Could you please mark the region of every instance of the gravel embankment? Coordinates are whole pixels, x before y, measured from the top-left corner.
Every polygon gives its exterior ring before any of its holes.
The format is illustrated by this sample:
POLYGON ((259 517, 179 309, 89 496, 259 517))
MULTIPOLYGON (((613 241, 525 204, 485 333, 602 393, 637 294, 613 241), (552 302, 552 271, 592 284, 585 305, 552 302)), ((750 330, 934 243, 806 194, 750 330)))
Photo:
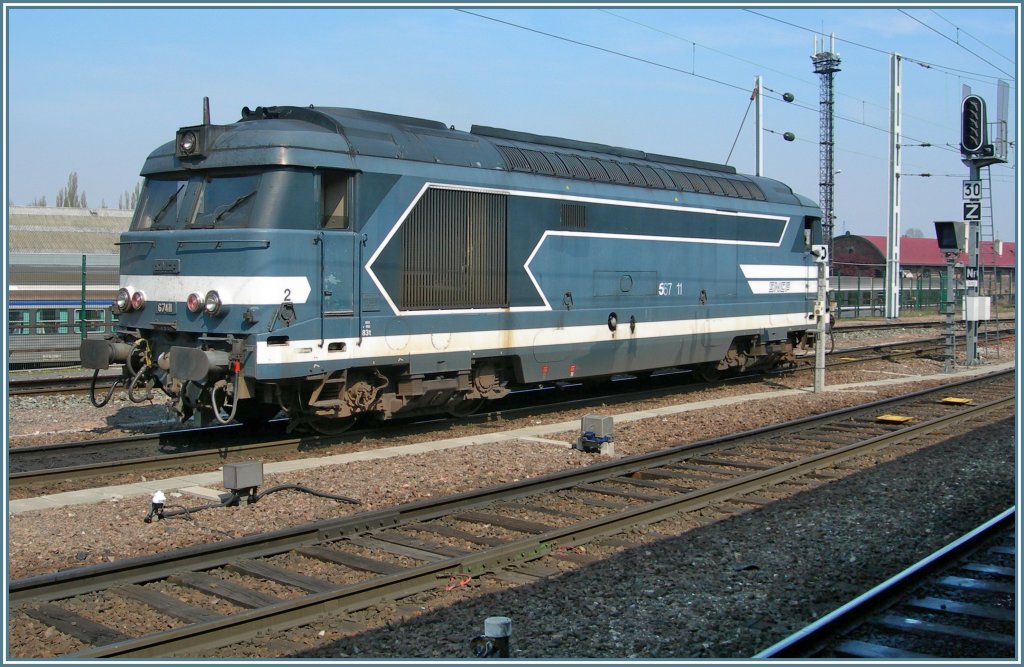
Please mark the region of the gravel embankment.
MULTIPOLYGON (((663 524, 651 528, 646 545, 551 580, 474 597, 473 590, 454 590, 450 604, 410 611, 411 620, 344 639, 329 625, 292 631, 282 645, 307 648, 308 657, 469 658, 468 639, 480 633, 486 616, 505 615, 513 618, 513 658, 720 658, 749 656, 878 582, 1014 503, 1016 460, 1013 419, 894 460, 882 453, 877 466, 736 518, 698 528, 663 524)), ((291 491, 274 494, 253 506, 197 513, 193 519, 143 523, 149 498, 137 497, 8 516, 8 576, 12 579, 260 532, 588 464, 594 457, 564 447, 534 442, 511 442, 321 468, 267 478, 264 486, 293 483, 362 500, 358 508, 291 491)), ((695 411, 615 426, 617 457, 749 429, 932 386, 935 381, 761 400, 735 407, 695 411)), ((81 397, 14 399, 10 399, 9 440, 43 442, 57 432, 94 429, 109 438, 116 431, 153 429, 167 414, 164 406, 115 405, 96 411, 81 397)), ((828 385, 942 372, 942 362, 910 358, 829 372, 828 385)), ((675 403, 809 386, 808 373, 684 393, 675 403)), ((234 647, 207 657, 279 656, 283 649, 234 647)), ((483 426, 452 425, 438 437, 462 436, 474 428, 497 429, 494 423, 483 426)), ((206 504, 203 500, 169 493, 169 506, 206 504)), ((517 428, 531 420, 507 420, 500 428, 517 428)), ((573 418, 562 414, 542 417, 547 424, 573 418)), ((616 412, 652 407, 646 404, 614 408, 616 412)), ((576 432, 552 438, 571 442, 576 432)), ((363 622, 373 629, 372 609, 363 622)))

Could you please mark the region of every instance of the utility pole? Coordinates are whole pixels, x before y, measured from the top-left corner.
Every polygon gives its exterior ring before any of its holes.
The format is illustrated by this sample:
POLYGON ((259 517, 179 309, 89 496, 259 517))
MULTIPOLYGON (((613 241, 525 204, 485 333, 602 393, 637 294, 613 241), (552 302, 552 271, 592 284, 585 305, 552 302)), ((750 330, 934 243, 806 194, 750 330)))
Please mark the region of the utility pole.
POLYGON ((834 185, 835 177, 834 154, 834 74, 840 70, 840 57, 835 51, 835 39, 832 33, 830 50, 825 51, 824 37, 822 41, 822 51, 817 51, 817 36, 815 36, 814 54, 812 58, 815 73, 821 76, 820 95, 820 203, 823 213, 823 243, 827 245, 831 254, 835 216, 834 207, 834 185))
POLYGON ((815 36, 812 60, 815 72, 821 76, 820 97, 820 204, 823 213, 822 224, 822 243, 819 251, 814 253, 818 267, 818 292, 815 306, 816 324, 814 393, 824 391, 825 377, 825 351, 826 325, 829 315, 828 281, 833 242, 833 232, 835 219, 834 196, 835 167, 834 162, 834 91, 833 84, 834 74, 840 70, 840 59, 835 50, 835 39, 832 33, 830 49, 826 52, 823 38, 822 51, 818 51, 817 36, 815 36))
POLYGON ((887 268, 885 286, 885 304, 886 318, 895 319, 899 317, 901 289, 900 241, 901 189, 900 183, 901 171, 901 140, 902 88, 902 57, 897 53, 890 53, 890 84, 889 167, 889 183, 887 240, 886 249, 887 268))
POLYGON ((764 176, 763 171, 763 116, 762 79, 761 75, 756 75, 754 93, 756 103, 755 110, 755 176, 764 176))
POLYGON ((828 293, 829 265, 830 261, 828 244, 812 245, 811 253, 815 258, 815 262, 817 266, 817 298, 815 303, 814 312, 816 317, 814 383, 813 389, 814 393, 821 393, 825 386, 825 340, 827 336, 826 325, 829 318, 827 303, 828 293))

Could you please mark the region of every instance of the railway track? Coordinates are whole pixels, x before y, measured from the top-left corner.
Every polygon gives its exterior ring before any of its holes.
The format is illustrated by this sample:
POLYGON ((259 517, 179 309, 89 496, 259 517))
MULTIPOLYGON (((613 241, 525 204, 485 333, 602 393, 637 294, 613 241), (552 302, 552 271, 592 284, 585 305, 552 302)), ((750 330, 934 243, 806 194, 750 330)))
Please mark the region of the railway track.
MULTIPOLYGON (((843 333, 857 331, 863 331, 901 329, 914 329, 943 328, 947 325, 944 319, 922 321, 910 320, 892 322, 888 321, 874 322, 863 322, 838 320, 832 329, 834 333, 843 333)), ((1013 326, 1015 322, 1014 317, 988 320, 988 324, 1000 327, 1013 326)), ((963 329, 965 322, 958 320, 955 324, 958 329, 963 329)))
MULTIPOLYGON (((266 429, 260 433, 235 425, 97 440, 9 449, 8 484, 16 497, 24 497, 26 493, 47 493, 49 485, 58 485, 62 491, 78 488, 84 483, 102 478, 147 473, 154 471, 235 462, 257 457, 280 457, 303 451, 330 451, 336 453, 363 433, 358 431, 331 437, 323 436, 286 437, 282 421, 270 423, 270 439, 266 429)), ((693 383, 696 374, 684 370, 678 373, 652 376, 644 379, 645 390, 623 389, 627 382, 614 382, 590 386, 584 396, 575 399, 568 390, 584 388, 580 385, 517 392, 495 405, 495 411, 463 419, 485 421, 499 415, 510 418, 533 411, 549 411, 660 398, 678 390, 680 386, 693 383)), ((828 365, 835 366, 906 356, 926 356, 941 348, 941 339, 872 345, 845 349, 829 355, 828 365)), ((421 432, 436 420, 409 424, 398 422, 375 426, 376 434, 401 436, 421 432)), ((801 358, 795 368, 778 372, 791 372, 813 368, 813 358, 801 358)), ((728 377, 725 381, 743 381, 758 375, 728 377)))
POLYGON ((811 625, 758 654, 753 658, 854 658, 883 660, 969 658, 980 659, 1013 658, 1015 650, 1016 572, 1015 508, 1010 508, 986 523, 811 625))
MULTIPOLYGON (((92 381, 92 373, 85 374, 69 369, 64 376, 58 377, 19 378, 9 379, 8 383, 9 395, 14 396, 45 395, 61 393, 68 394, 80 394, 88 392, 92 381)), ((840 334, 863 331, 882 331, 896 329, 927 329, 944 327, 944 322, 929 322, 867 323, 841 324, 833 328, 833 334, 840 334)), ((994 320, 990 323, 998 325, 997 331, 989 332, 994 335, 1002 335, 1013 332, 1014 320, 994 320)), ((103 373, 97 379, 97 391, 104 390, 121 375, 114 373, 103 373)), ((941 341, 941 338, 923 339, 922 343, 929 341, 941 341)), ((962 322, 957 328, 962 331, 962 322)), ((874 346, 866 346, 862 349, 869 349, 874 346)), ((912 345, 913 341, 904 344, 912 345)), ((959 341, 963 336, 957 336, 959 341)))
MULTIPOLYGON (((9 395, 13 396, 34 395, 65 394, 80 394, 89 392, 92 381, 92 374, 85 375, 75 372, 64 376, 56 377, 21 378, 9 379, 8 383, 9 395)), ((121 374, 107 373, 97 377, 97 390, 109 387, 112 382, 119 378, 121 374)))
POLYGON ((726 514, 746 511, 771 501, 771 494, 781 489, 805 489, 837 477, 836 467, 877 450, 911 440, 976 429, 1014 412, 1013 373, 1004 373, 742 434, 685 445, 546 476, 216 544, 14 581, 8 585, 13 637, 19 624, 40 624, 76 638, 82 648, 64 658, 192 656, 253 637, 257 633, 302 625, 327 613, 356 628, 345 616, 384 600, 395 600, 480 577, 529 582, 556 572, 553 562, 587 560, 577 549, 586 543, 613 540, 624 531, 713 506, 726 514), (126 619, 89 617, 86 609, 115 609, 109 598, 133 599, 147 610, 126 619), (950 394, 971 402, 944 401, 950 394))
MULTIPOLYGON (((62 490, 79 487, 82 483, 107 477, 145 473, 158 470, 234 462, 254 458, 280 457, 302 451, 335 450, 360 437, 362 431, 336 436, 286 437, 283 421, 270 424, 270 439, 265 432, 257 434, 238 425, 222 426, 112 439, 75 442, 9 449, 8 484, 18 497, 24 497, 24 490, 46 491, 47 485, 59 484, 62 490)), ((497 404, 494 411, 466 419, 486 421, 498 414, 511 418, 533 411, 547 411, 659 398, 678 390, 681 384, 693 383, 694 373, 684 372, 645 378, 645 386, 657 385, 640 391, 633 389, 613 389, 595 385, 602 393, 568 398, 556 387, 515 393, 497 404)), ((940 338, 894 343, 885 343, 841 350, 829 355, 828 365, 832 367, 904 356, 926 356, 943 350, 944 340, 940 338)), ((407 424, 397 422, 375 427, 378 433, 400 436, 424 431, 420 423, 407 424)), ((781 372, 813 368, 813 357, 799 359, 795 369, 781 372)), ((726 381, 741 381, 755 376, 734 376, 726 381)))

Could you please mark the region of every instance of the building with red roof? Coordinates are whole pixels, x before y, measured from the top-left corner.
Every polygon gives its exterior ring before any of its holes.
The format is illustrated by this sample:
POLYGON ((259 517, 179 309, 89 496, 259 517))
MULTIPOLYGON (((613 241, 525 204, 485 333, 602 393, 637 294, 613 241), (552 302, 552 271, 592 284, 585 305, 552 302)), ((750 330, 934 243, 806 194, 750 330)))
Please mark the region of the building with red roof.
MULTIPOLYGON (((883 291, 886 269, 886 236, 855 235, 848 233, 833 238, 831 270, 831 289, 836 290, 883 291)), ((900 238, 900 266, 902 277, 903 293, 908 296, 938 289, 947 268, 945 253, 939 249, 935 238, 904 237, 900 238)), ((1015 301, 1017 255, 1015 242, 983 241, 980 246, 979 262, 982 274, 981 294, 993 297, 993 301, 1013 305, 1015 301)), ((968 253, 962 253, 956 263, 955 274, 959 289, 963 289, 963 267, 969 260, 968 253)), ((866 303, 875 304, 882 296, 874 293, 866 303)), ((914 299, 901 299, 905 303, 914 299)))
MULTIPOLYGON (((886 236, 853 235, 848 233, 833 239, 832 273, 838 275, 883 277, 886 263, 886 236)), ((926 268, 935 269, 946 267, 946 258, 944 252, 939 250, 936 239, 903 236, 900 240, 900 258, 901 270, 916 273, 926 268)), ((1017 262, 1016 243, 1001 241, 981 241, 979 265, 987 270, 995 269, 1001 274, 1014 275, 1017 262)), ((963 253, 957 262, 962 264, 968 261, 967 253, 963 253)))

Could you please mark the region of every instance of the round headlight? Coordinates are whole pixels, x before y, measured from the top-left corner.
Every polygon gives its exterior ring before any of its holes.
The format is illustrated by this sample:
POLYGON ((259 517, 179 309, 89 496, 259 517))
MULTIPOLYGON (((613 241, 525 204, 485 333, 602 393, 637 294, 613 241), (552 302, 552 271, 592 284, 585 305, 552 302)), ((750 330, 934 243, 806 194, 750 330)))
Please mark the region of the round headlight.
POLYGON ((199 313, 204 307, 204 301, 202 297, 196 293, 191 293, 187 298, 186 305, 189 312, 194 313, 199 313))
POLYGON ((212 290, 206 293, 204 304, 204 308, 206 313, 211 316, 215 316, 221 312, 223 306, 222 305, 221 299, 217 291, 212 290))
POLYGON ((113 302, 113 306, 120 312, 128 312, 130 309, 130 291, 126 288, 120 288, 113 302))
POLYGON ((195 151, 197 143, 197 138, 195 133, 191 131, 187 131, 182 134, 179 141, 179 149, 182 154, 189 155, 195 151))
POLYGON ((137 291, 132 294, 131 299, 131 306, 133 310, 142 310, 145 306, 146 301, 144 295, 141 291, 137 291))

